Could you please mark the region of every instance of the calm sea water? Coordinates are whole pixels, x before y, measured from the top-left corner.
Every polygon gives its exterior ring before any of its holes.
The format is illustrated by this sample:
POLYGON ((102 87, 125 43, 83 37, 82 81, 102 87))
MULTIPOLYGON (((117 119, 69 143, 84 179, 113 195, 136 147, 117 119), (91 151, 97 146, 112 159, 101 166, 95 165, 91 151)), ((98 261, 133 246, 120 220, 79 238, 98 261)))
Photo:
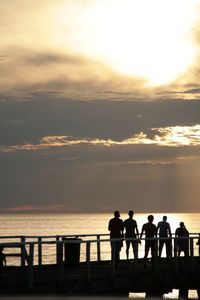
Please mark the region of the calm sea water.
MULTIPOLYGON (((0 215, 0 236, 47 236, 65 235, 98 234, 108 234, 108 225, 109 219, 113 217, 113 214, 109 213, 90 213, 88 214, 84 213, 82 214, 18 214, 0 215)), ((200 233, 200 213, 168 213, 167 215, 173 234, 182 220, 190 233, 200 233)), ((47 245, 43 247, 43 263, 55 262, 55 245, 47 245)), ((143 224, 147 222, 148 213, 142 214, 135 213, 134 218, 138 224, 138 228, 140 232, 143 224)), ((106 242, 102 244, 101 251, 101 259, 110 259, 110 244, 106 242)), ((163 214, 150 213, 154 215, 154 223, 156 224, 162 220, 163 214)), ((85 244, 81 246, 81 260, 85 260, 86 249, 85 244)), ((9 258, 8 264, 15 265, 20 263, 16 258, 9 258)), ((92 247, 92 259, 96 260, 96 242, 92 247)), ((142 243, 139 250, 139 257, 143 257, 144 243, 142 243)), ((121 259, 125 258, 125 247, 123 247, 121 253, 121 259)), ((127 213, 121 213, 121 217, 123 220, 128 217, 127 213)), ((190 298, 196 298, 196 293, 191 291, 190 298)), ((176 292, 174 291, 172 294, 167 297, 176 297, 176 292)), ((6 249, 6 252, 13 252, 13 250, 6 249)), ((37 263, 37 248, 35 252, 37 263)), ((195 247, 195 254, 197 254, 197 247, 195 247)), ((82 239, 89 239, 88 236, 82 239)), ((129 256, 132 257, 131 251, 129 256)), ((0 241, 8 241, 4 239, 0 241)), ((162 255, 166 255, 164 251, 162 255)))
MULTIPOLYGON (((109 220, 114 216, 110 213, 91 213, 87 214, 83 214, 18 214, 0 215, 0 235, 57 235, 80 234, 89 234, 108 233, 107 229, 109 220)), ((168 221, 171 225, 172 233, 179 225, 180 221, 184 222, 189 232, 193 232, 197 233, 200 232, 200 213, 167 213, 168 221)), ((139 232, 143 224, 147 222, 147 218, 148 214, 136 214, 134 216, 138 224, 139 232)), ((154 223, 157 224, 162 218, 163 214, 154 214, 154 223)), ((128 217, 126 213, 121 213, 121 217, 123 220, 128 217)))

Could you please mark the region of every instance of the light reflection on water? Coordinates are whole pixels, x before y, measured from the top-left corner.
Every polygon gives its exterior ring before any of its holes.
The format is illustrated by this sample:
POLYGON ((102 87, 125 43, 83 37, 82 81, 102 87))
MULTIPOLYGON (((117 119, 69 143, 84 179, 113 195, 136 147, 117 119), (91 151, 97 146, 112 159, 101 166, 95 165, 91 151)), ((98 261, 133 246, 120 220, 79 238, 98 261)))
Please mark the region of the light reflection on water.
MULTIPOLYGON (((77 234, 108 233, 107 227, 108 227, 108 220, 114 216, 110 213, 91 213, 87 214, 38 214, 16 215, 12 214, 6 215, 0 215, 0 234, 3 235, 60 235, 77 234)), ((167 215, 169 224, 170 222, 173 233, 179 225, 180 221, 183 221, 190 232, 200 232, 200 213, 168 213, 167 215)), ((134 216, 138 224, 139 230, 140 231, 143 224, 147 222, 148 213, 142 214, 137 212, 134 216)), ((155 224, 162 219, 163 213, 150 213, 154 215, 154 222, 155 224)), ((121 218, 125 219, 129 216, 125 213, 121 213, 121 218)))
MULTIPOLYGON (((0 235, 8 236, 23 235, 39 236, 52 235, 54 236, 59 235, 67 235, 74 234, 72 235, 87 234, 100 234, 98 233, 108 234, 108 220, 114 216, 110 213, 98 214, 90 213, 88 214, 48 214, 16 215, 12 214, 6 215, 0 215, 0 235)), ((180 221, 183 221, 190 233, 198 233, 200 230, 200 213, 192 214, 187 213, 181 214, 167 213, 168 221, 171 225, 172 232, 174 233, 176 228, 179 226, 180 221)), ((46 245, 44 248, 44 260, 49 259, 52 263, 55 258, 55 254, 52 254, 55 246, 51 245, 46 245)), ((110 259, 110 244, 106 242, 102 244, 101 255, 102 259, 110 259)), ((135 214, 134 218, 137 220, 139 232, 141 229, 142 225, 147 222, 147 218, 148 214, 135 214)), ((157 224, 162 218, 163 214, 154 214, 154 223, 157 224)), ((139 249, 139 257, 143 257, 144 242, 143 241, 139 249)), ((92 259, 96 259, 96 244, 92 244, 92 251, 93 249, 92 259)), ((125 252, 125 247, 122 247, 121 256, 122 259, 126 257, 125 252)), ((82 245, 81 251, 83 257, 85 254, 85 245, 82 245)), ((121 213, 121 217, 123 220, 128 217, 126 213, 121 213)), ((195 254, 197 254, 197 247, 195 247, 195 254)), ((166 255, 164 251, 162 255, 166 255)), ((134 256, 130 256, 131 259, 134 256)))
MULTIPOLYGON (((38 214, 16 215, 12 214, 6 215, 0 215, 0 235, 3 236, 29 235, 33 236, 58 235, 69 235, 92 234, 108 234, 108 225, 109 219, 113 217, 113 214, 109 213, 91 213, 87 214, 38 214)), ((168 221, 171 225, 172 232, 174 233, 180 222, 183 221, 190 233, 196 233, 200 232, 200 213, 167 213, 168 221)), ((55 245, 45 245, 43 248, 43 263, 55 263, 55 245)), ((143 224, 147 222, 148 213, 143 214, 136 213, 134 216, 138 224, 138 228, 140 232, 143 224)), ((101 246, 101 259, 110 259, 110 244, 108 242, 101 246)), ((149 213, 154 215, 154 223, 156 224, 161 221, 164 214, 159 213, 149 213)), ((96 260, 97 252, 96 244, 93 244, 91 249, 93 253, 90 257, 94 260, 96 260)), ((81 246, 81 259, 85 260, 86 245, 81 246)), ((143 241, 139 249, 139 257, 143 257, 144 242, 143 241)), ((166 295, 165 298, 177 298, 175 290, 173 293, 166 295)), ((190 298, 197 298, 196 291, 191 291, 189 295, 190 298)), ((20 262, 16 262, 16 258, 9 258, 9 264, 15 264, 20 262)), ((125 259, 125 247, 123 247, 120 255, 122 259, 125 259)), ((127 213, 121 213, 121 217, 123 220, 128 217, 127 213)), ((195 254, 197 254, 197 247, 195 247, 195 254)), ((13 250, 6 250, 6 252, 13 252, 13 250)), ((130 251, 130 258, 133 257, 130 251)), ((35 253, 37 256, 37 248, 35 253)), ((164 251, 162 255, 166 255, 164 251)), ((134 298, 137 295, 133 294, 134 298)))

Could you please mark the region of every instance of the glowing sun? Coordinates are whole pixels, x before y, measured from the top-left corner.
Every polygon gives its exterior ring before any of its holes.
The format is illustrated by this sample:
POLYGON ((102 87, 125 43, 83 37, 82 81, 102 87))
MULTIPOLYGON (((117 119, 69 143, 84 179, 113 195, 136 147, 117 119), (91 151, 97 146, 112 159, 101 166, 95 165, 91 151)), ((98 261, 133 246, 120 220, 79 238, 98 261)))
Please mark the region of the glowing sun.
POLYGON ((92 57, 99 59, 119 72, 143 78, 151 85, 156 85, 168 83, 174 80, 181 74, 193 63, 197 53, 193 37, 193 31, 197 21, 197 0, 93 0, 93 2, 87 1, 84 3, 90 3, 86 10, 82 7, 77 9, 79 14, 76 33, 74 36, 74 40, 71 45, 83 53, 92 57))

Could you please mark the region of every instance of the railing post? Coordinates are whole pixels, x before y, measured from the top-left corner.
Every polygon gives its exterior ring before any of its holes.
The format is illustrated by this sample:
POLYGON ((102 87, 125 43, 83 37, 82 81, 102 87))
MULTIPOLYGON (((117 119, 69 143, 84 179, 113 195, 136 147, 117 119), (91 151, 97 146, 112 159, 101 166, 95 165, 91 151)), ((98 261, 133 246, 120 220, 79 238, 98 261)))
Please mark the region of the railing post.
POLYGON ((177 239, 175 236, 174 241, 174 260, 175 272, 177 275, 178 271, 178 266, 177 251, 177 239))
POLYGON ((21 266, 25 266, 26 251, 25 244, 25 238, 23 235, 21 238, 21 244, 22 242, 21 249, 21 266))
MULTIPOLYGON (((139 244, 139 240, 137 237, 134 242, 135 244, 136 250, 134 254, 134 274, 137 275, 138 271, 138 256, 139 244)), ((126 238, 125 239, 126 241, 126 238)))
POLYGON ((38 265, 41 266, 42 264, 42 238, 40 237, 38 237, 38 265))
POLYGON ((91 245, 89 241, 87 241, 86 246, 86 260, 87 264, 88 276, 88 283, 90 283, 91 279, 91 271, 90 256, 90 251, 91 247, 90 247, 91 245))
POLYGON ((57 266, 57 273, 58 271, 57 276, 58 284, 62 284, 63 280, 63 242, 61 241, 57 241, 56 244, 56 250, 57 266))
POLYGON ((158 241, 160 242, 159 238, 154 238, 153 240, 155 244, 155 247, 153 257, 152 256, 153 264, 154 271, 157 275, 159 272, 159 266, 158 251, 158 241))
POLYGON ((112 268, 111 273, 112 279, 114 279, 116 275, 116 241, 111 241, 111 264, 112 268))
POLYGON ((33 272, 34 256, 34 244, 32 243, 30 243, 29 248, 29 254, 27 262, 28 260, 28 288, 31 289, 33 288, 33 272))
POLYGON ((180 288, 179 291, 179 297, 178 295, 179 299, 188 299, 188 289, 186 288, 180 288))
POLYGON ((100 247, 100 235, 97 235, 97 261, 101 261, 100 247))
POLYGON ((200 298, 200 288, 197 288, 197 294, 199 300, 200 298))
POLYGON ((192 236, 190 239, 189 237, 190 252, 190 257, 191 269, 193 273, 194 271, 194 239, 192 236))

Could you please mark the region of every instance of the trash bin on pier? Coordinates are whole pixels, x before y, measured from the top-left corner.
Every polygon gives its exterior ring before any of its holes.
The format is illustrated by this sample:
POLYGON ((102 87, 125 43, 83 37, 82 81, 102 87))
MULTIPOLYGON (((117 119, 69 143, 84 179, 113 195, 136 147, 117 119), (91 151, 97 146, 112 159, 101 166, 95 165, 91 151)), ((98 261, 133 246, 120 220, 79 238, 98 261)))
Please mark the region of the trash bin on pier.
POLYGON ((80 249, 81 239, 79 238, 62 238, 63 241, 66 241, 66 243, 64 243, 64 265, 71 266, 76 266, 79 264, 80 260, 80 249))

